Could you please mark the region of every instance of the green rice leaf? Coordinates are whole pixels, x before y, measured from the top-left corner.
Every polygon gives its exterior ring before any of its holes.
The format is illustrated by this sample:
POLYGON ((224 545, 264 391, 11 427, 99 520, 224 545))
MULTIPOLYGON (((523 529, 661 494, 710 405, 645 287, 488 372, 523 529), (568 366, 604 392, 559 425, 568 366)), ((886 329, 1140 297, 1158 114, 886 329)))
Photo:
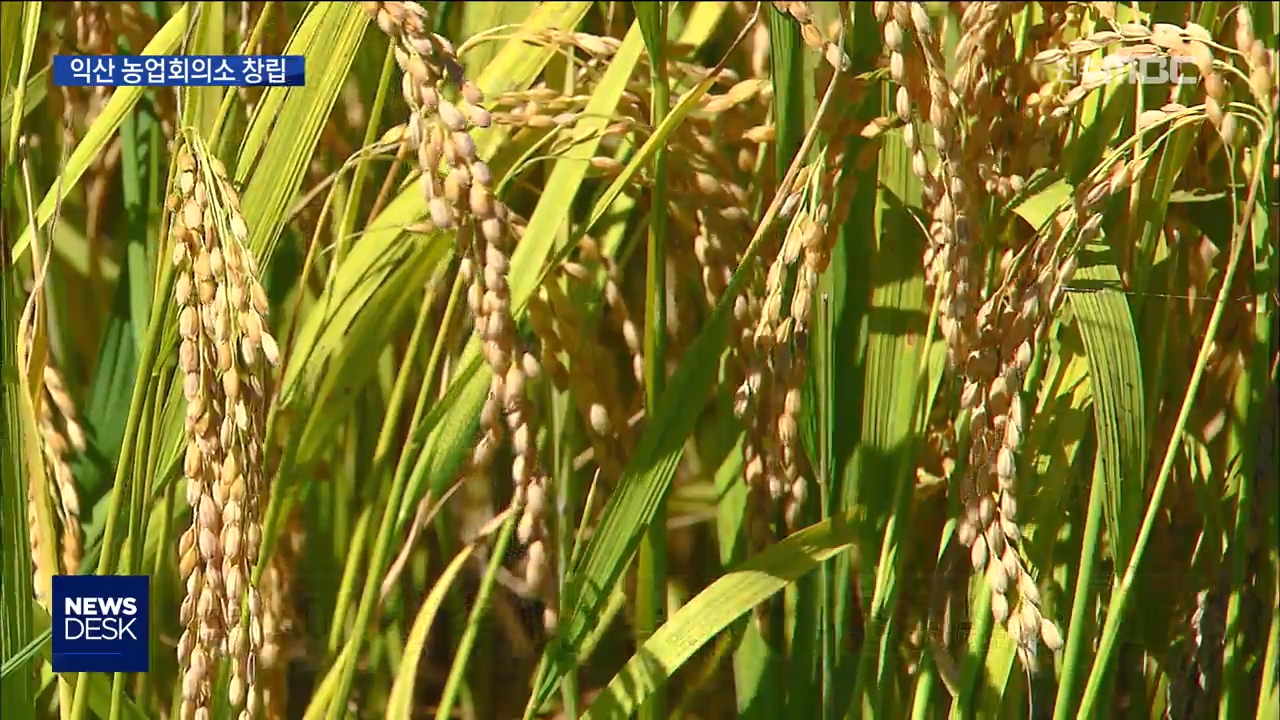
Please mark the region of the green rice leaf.
MULTIPOLYGON (((125 116, 132 111, 147 89, 139 86, 118 87, 97 118, 71 153, 60 176, 42 200, 36 211, 36 227, 28 226, 17 239, 12 250, 14 261, 20 259, 28 248, 35 232, 40 231, 53 215, 55 208, 73 191, 77 184, 114 136, 125 116)), ((163 55, 173 53, 178 46, 188 22, 190 6, 185 4, 156 34, 139 54, 144 55, 163 55)))
POLYGON ((1104 475, 1106 491, 1105 517, 1110 552, 1117 567, 1126 567, 1144 505, 1145 463, 1145 425, 1142 368, 1136 333, 1126 297, 1121 291, 1119 272, 1108 259, 1108 252, 1104 247, 1092 246, 1080 254, 1080 265, 1068 295, 1084 342, 1089 365, 1100 467, 1104 475))
POLYGON ((702 647, 751 609, 852 545, 857 534, 850 516, 839 516, 800 531, 748 560, 737 569, 726 573, 677 612, 642 646, 588 708, 585 719, 626 717, 660 685, 664 683, 702 647))

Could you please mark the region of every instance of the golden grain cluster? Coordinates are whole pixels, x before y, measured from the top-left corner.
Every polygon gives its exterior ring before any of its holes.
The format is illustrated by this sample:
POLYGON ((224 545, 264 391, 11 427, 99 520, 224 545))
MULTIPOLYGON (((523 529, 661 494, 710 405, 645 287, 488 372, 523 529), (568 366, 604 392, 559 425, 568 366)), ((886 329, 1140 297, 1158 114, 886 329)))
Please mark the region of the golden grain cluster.
POLYGON ((198 144, 180 148, 176 161, 176 183, 168 205, 172 215, 173 263, 177 269, 173 295, 179 308, 179 362, 186 401, 186 445, 182 469, 193 520, 179 541, 179 564, 187 587, 181 610, 182 633, 177 653, 182 668, 183 718, 208 717, 214 664, 224 654, 232 659, 228 699, 233 706, 244 706, 242 717, 253 717, 260 703, 257 669, 264 638, 262 594, 252 581, 262 541, 261 515, 267 498, 266 461, 264 446, 269 368, 280 363, 280 348, 267 326, 268 304, 254 256, 247 248, 248 231, 239 207, 240 202, 221 164, 198 144))

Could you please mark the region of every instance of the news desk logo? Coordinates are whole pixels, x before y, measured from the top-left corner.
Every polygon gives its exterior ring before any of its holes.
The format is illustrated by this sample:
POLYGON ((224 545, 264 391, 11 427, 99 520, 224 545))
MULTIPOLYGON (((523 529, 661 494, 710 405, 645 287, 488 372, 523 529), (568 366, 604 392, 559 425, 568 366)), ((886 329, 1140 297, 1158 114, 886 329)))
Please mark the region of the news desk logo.
POLYGON ((148 672, 149 666, 149 576, 120 576, 60 575, 52 578, 53 615, 52 668, 54 672, 148 672))

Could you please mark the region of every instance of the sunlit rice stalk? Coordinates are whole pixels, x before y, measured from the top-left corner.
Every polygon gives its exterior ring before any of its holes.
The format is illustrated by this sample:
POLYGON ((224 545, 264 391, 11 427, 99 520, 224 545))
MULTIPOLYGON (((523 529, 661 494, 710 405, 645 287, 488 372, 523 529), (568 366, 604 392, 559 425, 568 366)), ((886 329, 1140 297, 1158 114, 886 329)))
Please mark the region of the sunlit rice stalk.
MULTIPOLYGON (((363 190, 371 167, 371 158, 362 155, 351 183, 350 200, 344 210, 340 226, 339 243, 335 249, 333 261, 335 265, 341 262, 345 255, 347 245, 355 229, 363 190)), ((375 143, 382 114, 389 94, 388 89, 396 68, 394 48, 389 45, 383 65, 382 75, 379 79, 370 119, 362 144, 367 147, 375 143)))
MULTIPOLYGON (((23 371, 18 362, 17 343, 20 319, 19 301, 21 286, 9 239, 5 238, 0 246, 0 330, 6 338, 0 344, 0 420, 4 431, 0 438, 0 474, 2 489, 0 515, 3 519, 3 579, 0 599, 5 609, 0 624, 0 652, 6 660, 17 655, 35 636, 32 618, 32 601, 34 593, 27 521, 27 485, 30 481, 24 462, 24 441, 20 376, 23 371)), ((30 697, 33 693, 34 674, 31 667, 24 663, 0 680, 5 697, 30 697)), ((34 718, 34 709, 25 703, 18 702, 11 709, 23 718, 34 718)), ((3 192, 16 194, 16 183, 6 183, 3 192)), ((14 177, 11 166, 3 171, 7 176, 14 177)))
MULTIPOLYGON (((145 527, 145 517, 150 506, 147 496, 150 488, 150 473, 144 470, 135 479, 130 491, 129 506, 142 511, 130 517, 126 534, 126 551, 121 557, 116 574, 131 575, 137 572, 143 545, 141 529, 145 527)), ((136 439, 136 452, 144 461, 145 467, 152 468, 150 461, 154 459, 147 451, 151 441, 157 436, 156 425, 158 402, 152 394, 148 399, 140 418, 140 431, 136 439)), ((109 720, 119 720, 125 693, 126 674, 118 672, 113 674, 109 720)))
MULTIPOLYGON (((116 540, 122 523, 127 528, 134 512, 141 512, 141 508, 135 508, 125 503, 133 497, 133 483, 138 481, 132 465, 138 460, 132 447, 126 442, 116 467, 96 575, 114 574, 117 567, 118 543, 123 543, 124 539, 116 540)), ((140 349, 138 369, 131 396, 125 433, 126 438, 135 437, 142 422, 148 394, 155 391, 150 380, 160 353, 159 346, 167 313, 163 312, 169 298, 165 293, 155 293, 145 343, 140 349)), ((89 680, 87 673, 78 673, 69 716, 75 720, 82 718, 87 709, 89 680)), ((172 277, 172 270, 164 269, 162 276, 166 281, 172 277)))
MULTIPOLYGON (((650 192, 651 214, 648 221, 649 233, 646 256, 644 359, 644 407, 648 417, 654 417, 658 400, 665 387, 668 285, 666 276, 667 260, 667 189, 666 150, 661 148, 653 156, 653 182, 650 192)), ((665 620, 667 600, 667 514, 664 506, 655 511, 640 547, 638 562, 637 643, 643 643, 665 620)), ((633 3, 643 33, 651 67, 649 85, 651 93, 650 122, 653 127, 659 127, 667 114, 670 101, 666 59, 668 7, 666 2, 633 3)), ((640 720, 660 720, 667 712, 665 693, 661 689, 640 708, 640 720)))
MULTIPOLYGON (((1104 475, 1095 469, 1089 492, 1089 498, 1078 569, 1072 595, 1073 599, 1069 627, 1082 628, 1087 621, 1086 614, 1090 612, 1095 602, 1094 591, 1094 572, 1097 564, 1095 560, 1100 550, 1104 493, 1104 475)), ((1085 643, 1088 637, 1082 632, 1071 632, 1067 635, 1062 667, 1053 713, 1055 720, 1066 718, 1074 704, 1076 691, 1085 659, 1085 643)))
MULTIPOLYGON (((1234 717, 1240 715, 1246 702, 1246 688, 1242 671, 1248 631, 1242 607, 1251 588, 1246 586, 1247 548, 1262 473, 1256 471, 1263 466, 1269 401, 1268 357, 1274 345, 1275 333, 1274 323, 1263 310, 1271 300, 1267 292, 1276 293, 1275 257, 1266 258, 1266 236, 1278 230, 1271 226, 1277 218, 1246 214, 1253 241, 1253 341, 1248 350, 1248 360, 1237 382, 1232 407, 1240 422, 1233 434, 1231 448, 1240 460, 1236 470, 1239 483, 1231 545, 1236 550, 1231 570, 1231 593, 1225 619, 1226 636, 1223 649, 1222 670, 1224 685, 1219 707, 1220 717, 1234 717)), ((1270 183, 1263 176, 1254 190, 1261 193, 1260 204, 1277 204, 1275 167, 1270 183)), ((1245 45, 1250 33, 1238 28, 1238 45, 1245 45)), ((1271 130, 1257 148, 1265 148, 1275 140, 1271 130)), ((1238 204, 1237 182, 1233 182, 1232 199, 1238 204)), ((1263 118, 1274 123, 1276 108, 1263 118)), ((1264 670, 1262 686, 1267 685, 1269 677, 1264 670)), ((1274 595, 1273 602, 1280 603, 1280 595, 1274 595)), ((1234 181, 1236 170, 1234 164, 1231 168, 1234 181)))
POLYGON ((493 548, 491 558, 481 582, 479 591, 458 646, 457 654, 452 662, 436 715, 436 720, 446 720, 452 716, 454 703, 463 680, 467 665, 483 615, 489 608, 489 597, 495 585, 496 574, 513 536, 519 518, 519 514, 512 512, 503 524, 493 548))
MULTIPOLYGON (((1113 593, 1101 634, 1093 667, 1086 683, 1078 717, 1090 717, 1100 700, 1099 691, 1119 634, 1119 628, 1130 592, 1136 580, 1138 566, 1161 508, 1161 503, 1182 439, 1182 429, 1187 421, 1204 373, 1212 341, 1227 306, 1226 297, 1234 279, 1245 244, 1245 232, 1255 209, 1263 174, 1267 172, 1264 153, 1257 153, 1241 218, 1234 225, 1228 263, 1182 403, 1174 425, 1174 432, 1155 480, 1148 507, 1139 532, 1132 557, 1113 593)), ((1260 148, 1270 147, 1275 128, 1267 127, 1260 148)))

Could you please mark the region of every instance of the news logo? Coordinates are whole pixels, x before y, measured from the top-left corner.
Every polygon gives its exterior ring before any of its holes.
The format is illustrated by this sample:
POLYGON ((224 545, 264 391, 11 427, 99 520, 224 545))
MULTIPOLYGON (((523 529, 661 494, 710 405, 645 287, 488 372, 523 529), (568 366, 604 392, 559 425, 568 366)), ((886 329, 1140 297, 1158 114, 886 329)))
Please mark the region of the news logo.
POLYGON ((54 672, 147 672, 149 668, 149 576, 133 576, 56 575, 52 579, 53 636, 52 641, 52 668, 54 672))

